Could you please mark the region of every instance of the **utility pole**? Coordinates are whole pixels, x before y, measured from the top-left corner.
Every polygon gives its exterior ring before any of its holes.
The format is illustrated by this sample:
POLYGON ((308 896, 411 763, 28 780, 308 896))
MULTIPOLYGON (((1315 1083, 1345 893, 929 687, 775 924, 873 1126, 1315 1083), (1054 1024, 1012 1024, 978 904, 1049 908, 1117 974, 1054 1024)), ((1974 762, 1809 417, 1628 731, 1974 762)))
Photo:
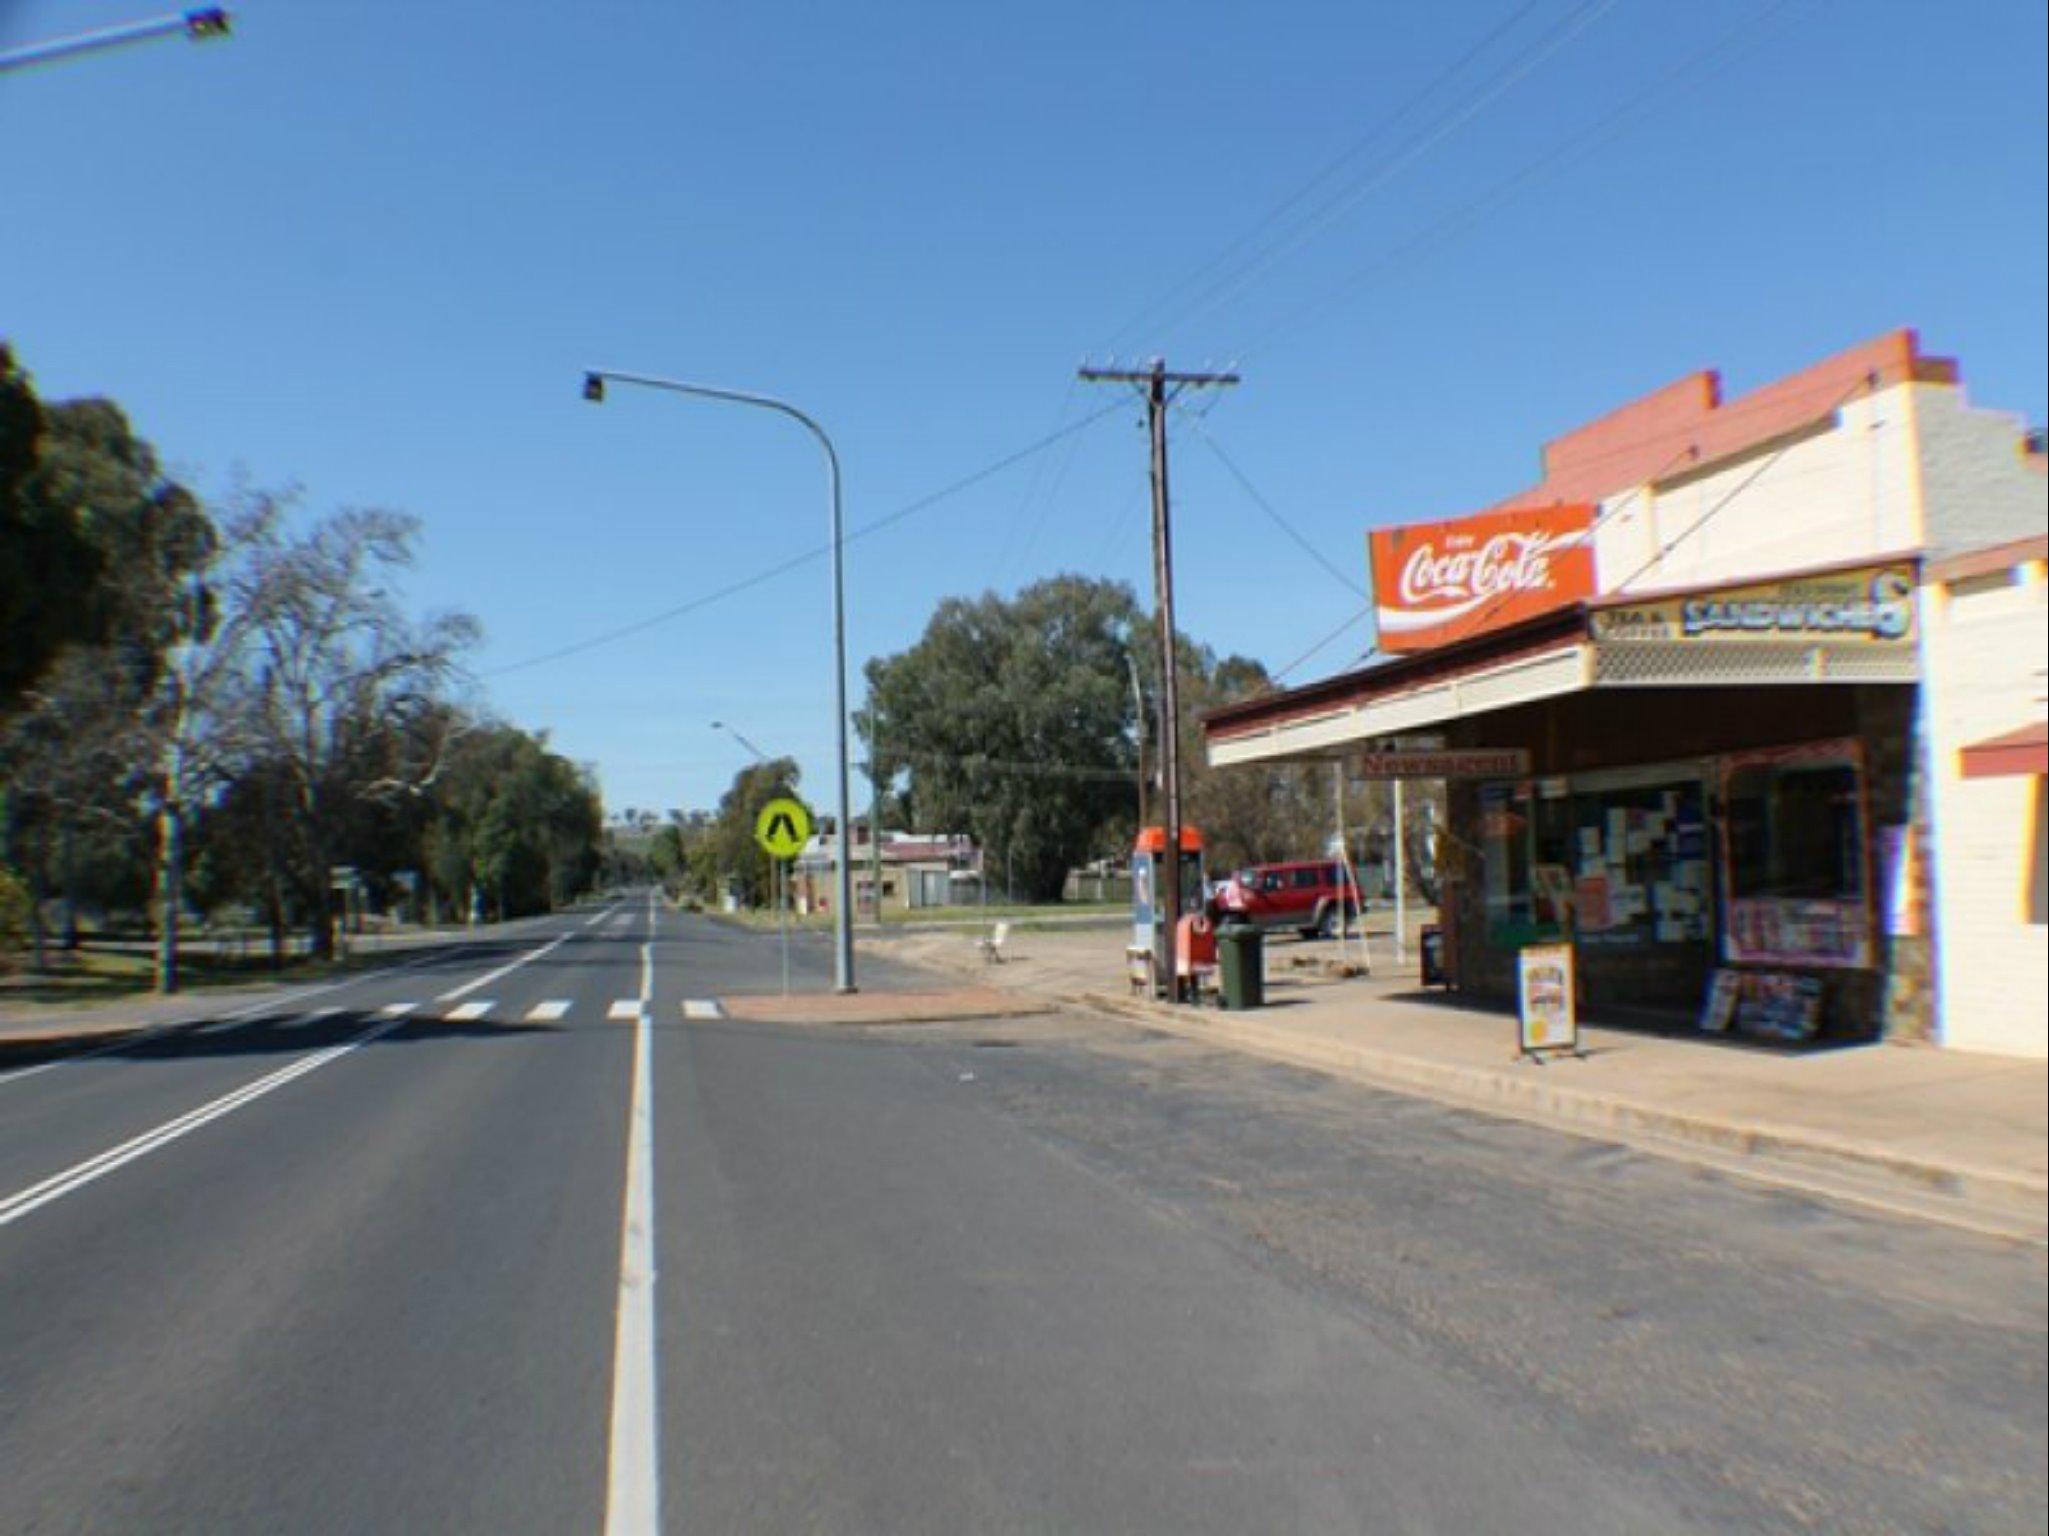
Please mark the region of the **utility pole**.
POLYGON ((1178 695, 1166 430, 1167 407, 1186 389, 1232 386, 1240 381, 1236 372, 1170 372, 1158 357, 1147 368, 1135 370, 1083 366, 1079 371, 1081 381, 1127 383, 1141 388, 1147 403, 1151 446, 1154 570, 1161 665, 1159 752, 1164 806, 1164 865, 1159 886, 1161 913, 1154 944, 1156 986, 1175 1002, 1182 996, 1173 950, 1181 911, 1181 800, 1179 770, 1178 695))
POLYGON ((1127 646, 1125 653, 1132 689, 1137 738, 1137 813, 1138 829, 1141 834, 1148 823, 1147 810, 1146 736, 1144 695, 1133 652, 1127 646))

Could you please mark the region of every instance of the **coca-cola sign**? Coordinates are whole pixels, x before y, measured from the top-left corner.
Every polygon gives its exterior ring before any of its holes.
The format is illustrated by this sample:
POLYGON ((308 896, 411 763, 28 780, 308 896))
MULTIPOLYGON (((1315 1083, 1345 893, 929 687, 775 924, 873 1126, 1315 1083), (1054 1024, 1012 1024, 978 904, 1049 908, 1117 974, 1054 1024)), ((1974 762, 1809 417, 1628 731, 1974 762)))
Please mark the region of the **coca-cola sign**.
POLYGON ((1372 532, 1370 542, 1381 650, 1392 652, 1425 650, 1583 600, 1595 592, 1591 536, 1594 508, 1575 505, 1483 513, 1453 522, 1410 525, 1372 532))

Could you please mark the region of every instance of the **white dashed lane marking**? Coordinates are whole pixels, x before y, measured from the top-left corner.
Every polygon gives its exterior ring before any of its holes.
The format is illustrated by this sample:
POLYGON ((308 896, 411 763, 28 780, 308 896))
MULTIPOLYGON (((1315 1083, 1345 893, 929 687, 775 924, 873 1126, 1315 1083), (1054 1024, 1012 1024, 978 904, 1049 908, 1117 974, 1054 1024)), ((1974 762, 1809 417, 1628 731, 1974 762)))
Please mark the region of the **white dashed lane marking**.
POLYGON ((282 1027, 287 1028, 297 1028, 309 1026, 345 1013, 348 1009, 338 1006, 327 1006, 313 1011, 286 1022, 282 1027))
POLYGON ((614 1001, 610 1006, 608 1012, 608 1020, 632 1022, 638 1018, 640 1011, 640 1001, 635 998, 622 998, 614 1001))
POLYGON ((494 1005, 490 1000, 464 1002, 451 1009, 443 1017, 448 1022, 469 1022, 482 1018, 488 1014, 494 1005))
POLYGON ((570 1003, 565 1000, 548 1000, 536 1004, 526 1016, 526 1022, 551 1022, 561 1019, 570 1009, 570 1003))
POLYGON ((415 1002, 400 1002, 386 1005, 379 1010, 380 1015, 387 1018, 398 1019, 409 1016, 419 1006, 415 1002))
POLYGON ((682 1002, 682 1014, 686 1019, 699 1020, 709 1020, 723 1017, 722 1010, 716 1000, 702 999, 692 999, 682 1002))

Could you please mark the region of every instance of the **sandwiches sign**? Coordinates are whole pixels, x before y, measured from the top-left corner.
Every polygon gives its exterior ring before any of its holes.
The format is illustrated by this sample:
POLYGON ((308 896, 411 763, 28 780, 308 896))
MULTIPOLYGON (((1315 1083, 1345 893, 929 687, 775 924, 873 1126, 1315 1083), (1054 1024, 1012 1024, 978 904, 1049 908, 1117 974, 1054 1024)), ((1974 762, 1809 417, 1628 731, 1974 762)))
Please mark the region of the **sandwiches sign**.
POLYGON ((1514 623, 1588 598, 1596 591, 1592 534, 1595 508, 1583 504, 1488 512, 1451 522, 1416 524, 1374 531, 1368 536, 1381 650, 1392 653, 1425 650, 1514 623))

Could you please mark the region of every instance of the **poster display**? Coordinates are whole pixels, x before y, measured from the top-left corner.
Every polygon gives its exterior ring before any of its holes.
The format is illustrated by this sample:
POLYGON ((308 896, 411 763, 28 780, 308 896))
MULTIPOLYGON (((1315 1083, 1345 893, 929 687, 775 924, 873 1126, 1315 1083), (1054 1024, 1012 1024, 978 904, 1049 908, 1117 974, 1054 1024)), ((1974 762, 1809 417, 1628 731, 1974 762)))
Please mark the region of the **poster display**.
POLYGON ((1706 943, 1711 931, 1713 886, 1707 829, 1698 781, 1577 795, 1576 827, 1565 848, 1572 860, 1573 921, 1577 936, 1600 947, 1625 947, 1706 943))
POLYGON ((1784 972, 1736 970, 1722 967, 1714 972, 1700 1021, 1702 1032, 1721 1034, 1733 1032, 1770 1043, 1802 1044, 1814 1041, 1820 1030, 1825 987, 1819 977, 1784 972))
POLYGON ((1713 972, 1708 994, 1704 1004, 1700 1024, 1701 1030, 1706 1033, 1727 1034, 1733 1027, 1741 993, 1742 973, 1728 968, 1719 968, 1713 972))
POLYGON ((1849 900, 1758 897, 1733 899, 1728 903, 1725 949, 1730 960, 1770 964, 1796 964, 1842 968, 1865 968, 1870 964, 1871 938, 1868 908, 1860 897, 1849 900))
POLYGON ((1520 1051, 1527 1055, 1553 1051, 1577 1052, 1578 1046, 1573 949, 1568 943, 1524 946, 1518 957, 1520 1051))

